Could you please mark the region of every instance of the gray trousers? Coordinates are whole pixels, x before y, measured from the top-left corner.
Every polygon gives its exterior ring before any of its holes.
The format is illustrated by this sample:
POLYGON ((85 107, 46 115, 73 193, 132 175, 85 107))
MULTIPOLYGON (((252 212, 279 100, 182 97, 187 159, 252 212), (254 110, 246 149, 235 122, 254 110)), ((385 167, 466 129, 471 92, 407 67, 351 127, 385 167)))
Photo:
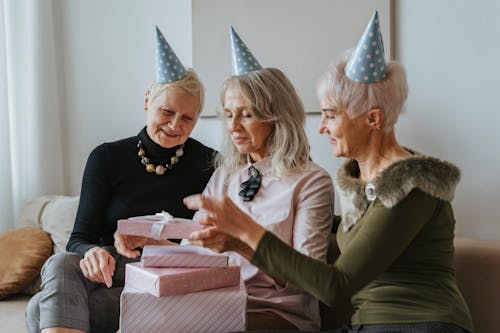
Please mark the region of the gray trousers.
POLYGON ((79 266, 80 256, 74 253, 62 253, 56 254, 49 258, 43 267, 41 276, 42 282, 42 291, 33 296, 26 309, 26 321, 28 333, 38 333, 42 329, 52 327, 64 327, 99 333, 116 332, 119 326, 120 296, 123 289, 126 263, 137 261, 136 259, 130 259, 117 254, 113 247, 104 247, 116 260, 115 272, 113 276, 113 286, 108 289, 105 284, 93 282, 85 278, 79 266))

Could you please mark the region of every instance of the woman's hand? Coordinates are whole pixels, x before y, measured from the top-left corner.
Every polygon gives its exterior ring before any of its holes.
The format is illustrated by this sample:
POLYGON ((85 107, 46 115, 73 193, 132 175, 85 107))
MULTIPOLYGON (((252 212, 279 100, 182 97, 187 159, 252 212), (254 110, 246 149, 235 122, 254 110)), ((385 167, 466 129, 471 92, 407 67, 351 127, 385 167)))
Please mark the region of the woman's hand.
MULTIPOLYGON (((229 197, 217 198, 213 198, 207 197, 197 194, 184 198, 184 203, 189 209, 196 210, 203 209, 204 211, 196 215, 196 221, 201 224, 207 226, 215 226, 217 230, 227 234, 247 244, 255 251, 259 242, 266 230, 238 208, 229 197)), ((194 232, 191 236, 198 237, 194 232)), ((201 231, 197 233, 203 233, 201 231)))
POLYGON ((207 228, 200 231, 194 232, 190 235, 189 240, 192 244, 208 248, 216 252, 220 253, 228 251, 233 251, 238 253, 244 257, 250 259, 254 251, 247 245, 241 241, 227 234, 220 231, 215 227, 212 226, 207 228))
POLYGON ((105 283, 109 289, 112 285, 112 278, 114 274, 115 268, 115 259, 107 251, 100 247, 93 247, 85 253, 84 258, 80 262, 80 267, 82 271, 84 276, 91 281, 101 283, 105 283))
POLYGON ((147 237, 120 234, 117 230, 114 234, 114 245, 118 253, 128 258, 137 258, 141 253, 135 248, 141 248, 148 243, 150 239, 147 237))

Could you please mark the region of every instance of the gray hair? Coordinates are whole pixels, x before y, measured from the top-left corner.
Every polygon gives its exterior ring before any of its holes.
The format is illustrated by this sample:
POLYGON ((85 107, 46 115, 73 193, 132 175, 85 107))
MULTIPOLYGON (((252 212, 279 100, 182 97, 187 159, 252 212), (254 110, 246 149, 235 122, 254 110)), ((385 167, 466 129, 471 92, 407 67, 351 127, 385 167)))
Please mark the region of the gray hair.
POLYGON ((397 121, 408 94, 408 88, 405 71, 402 65, 396 62, 389 62, 387 65, 387 71, 386 75, 382 80, 372 83, 361 83, 353 81, 347 78, 344 71, 347 61, 343 60, 335 66, 329 68, 321 77, 318 83, 318 95, 320 99, 325 98, 334 106, 340 108, 345 108, 350 118, 354 118, 374 108, 380 108, 384 113, 384 130, 389 131, 397 121))
MULTIPOLYGON (((225 92, 230 89, 238 89, 242 94, 249 108, 249 113, 258 121, 272 123, 273 129, 266 143, 266 148, 270 155, 273 175, 278 177, 296 171, 304 170, 309 160, 310 150, 307 137, 303 126, 305 121, 305 113, 303 105, 292 84, 281 70, 274 68, 267 68, 236 76, 232 76, 224 82, 221 92, 221 102, 224 107, 225 92)), ((230 137, 229 133, 225 130, 224 143, 221 155, 216 157, 216 166, 222 167, 229 173, 234 172, 238 167, 247 163, 247 155, 239 152, 230 137)))
POLYGON ((187 76, 179 80, 169 83, 159 83, 153 82, 149 88, 150 96, 148 105, 150 105, 154 100, 157 97, 163 92, 170 89, 175 89, 180 90, 195 96, 199 97, 200 105, 199 114, 203 108, 205 91, 203 85, 195 71, 191 68, 186 68, 187 76))

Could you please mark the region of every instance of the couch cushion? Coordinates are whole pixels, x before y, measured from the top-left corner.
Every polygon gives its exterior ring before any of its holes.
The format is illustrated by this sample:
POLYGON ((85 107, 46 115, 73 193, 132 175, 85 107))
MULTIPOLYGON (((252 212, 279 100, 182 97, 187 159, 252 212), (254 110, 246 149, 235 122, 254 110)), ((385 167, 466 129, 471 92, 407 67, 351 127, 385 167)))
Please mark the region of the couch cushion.
POLYGON ((73 228, 79 201, 79 197, 75 196, 74 197, 68 196, 56 196, 46 204, 41 215, 40 221, 43 230, 50 234, 51 237, 54 244, 54 253, 65 252, 65 248, 73 228))
POLYGON ((0 311, 1 333, 13 333, 26 332, 25 314, 25 310, 30 299, 30 296, 20 295, 16 295, 11 297, 7 300, 0 301, 0 311))
POLYGON ((0 235, 0 299, 19 292, 28 286, 40 273, 41 268, 52 252, 52 242, 49 235, 42 230, 36 227, 25 227, 12 230, 0 235))
POLYGON ((58 196, 54 195, 45 195, 34 199, 23 202, 19 219, 16 222, 16 227, 21 227, 34 226, 41 227, 41 216, 44 209, 47 204, 58 196))
POLYGON ((485 240, 466 238, 455 238, 455 265, 457 282, 458 286, 465 298, 472 315, 474 328, 474 333, 485 333, 498 332, 500 327, 500 292, 498 292, 498 287, 500 279, 500 241, 494 240, 485 240))

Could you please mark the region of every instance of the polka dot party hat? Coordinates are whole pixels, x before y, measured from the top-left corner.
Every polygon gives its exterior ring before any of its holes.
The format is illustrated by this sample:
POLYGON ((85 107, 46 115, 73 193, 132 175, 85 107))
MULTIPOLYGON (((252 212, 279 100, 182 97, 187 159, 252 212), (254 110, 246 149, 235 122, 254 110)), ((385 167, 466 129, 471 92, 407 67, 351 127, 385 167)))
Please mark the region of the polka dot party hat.
POLYGON ((242 75, 249 72, 258 70, 262 69, 262 67, 235 31, 232 25, 230 29, 231 33, 232 62, 232 71, 233 75, 242 75))
POLYGON ((378 12, 375 11, 355 49, 349 59, 344 70, 347 77, 354 81, 364 83, 373 83, 381 80, 385 77, 387 70, 384 55, 384 49, 382 37, 379 24, 378 12))
POLYGON ((169 83, 177 81, 183 78, 188 75, 185 68, 178 58, 173 50, 170 46, 157 26, 156 27, 156 37, 157 41, 156 46, 156 83, 169 83))

